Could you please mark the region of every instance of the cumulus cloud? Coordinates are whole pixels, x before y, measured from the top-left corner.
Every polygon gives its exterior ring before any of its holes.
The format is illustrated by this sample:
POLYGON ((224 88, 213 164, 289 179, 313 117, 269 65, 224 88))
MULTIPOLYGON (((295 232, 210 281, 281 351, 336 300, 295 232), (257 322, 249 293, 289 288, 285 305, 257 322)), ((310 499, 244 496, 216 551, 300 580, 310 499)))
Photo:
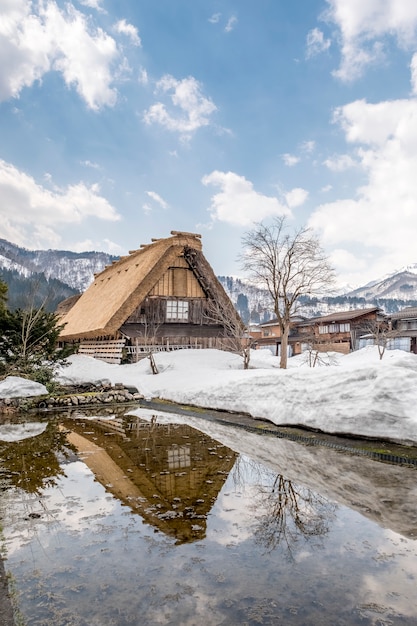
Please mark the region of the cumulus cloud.
POLYGON ((415 235, 417 228, 417 99, 406 99, 370 104, 363 100, 353 102, 337 110, 337 119, 345 133, 347 142, 357 145, 358 162, 366 176, 366 183, 357 189, 353 199, 343 199, 320 205, 311 217, 309 225, 321 232, 324 243, 342 250, 355 245, 361 245, 361 259, 365 259, 370 279, 417 260, 415 235))
POLYGON ((131 41, 135 46, 141 46, 141 40, 139 36, 137 28, 131 24, 127 23, 124 18, 116 23, 114 27, 116 32, 126 35, 131 41))
POLYGON ((300 158, 296 156, 289 153, 282 154, 282 158, 286 166, 290 167, 294 166, 300 162, 300 158))
POLYGON ((308 191, 302 188, 295 188, 285 194, 285 199, 289 208, 295 208, 302 205, 307 200, 308 196, 308 191))
POLYGON ((351 168, 357 166, 357 162, 348 154, 342 154, 344 155, 339 155, 329 158, 324 161, 324 165, 325 165, 332 171, 337 172, 341 172, 351 168))
POLYGON ((0 62, 2 69, 0 76, 0 99, 5 100, 12 97, 18 97, 24 87, 29 87, 42 78, 47 72, 54 71, 61 73, 67 86, 74 87, 80 96, 92 110, 97 110, 103 106, 114 106, 118 94, 112 86, 113 78, 112 69, 120 55, 115 40, 99 28, 92 28, 86 16, 77 10, 69 2, 62 11, 54 0, 34 4, 28 0, 15 0, 2 7, 2 18, 0 22, 0 62))
POLYGON ((323 32, 317 28, 313 28, 307 35, 306 42, 306 58, 310 58, 319 54, 325 51, 329 48, 331 44, 331 40, 325 38, 323 32))
POLYGON ((87 7, 96 9, 97 11, 105 13, 106 11, 101 7, 102 0, 79 0, 80 4, 87 7))
POLYGON ((394 37, 400 47, 406 48, 415 45, 417 37, 417 3, 413 0, 374 0, 366 2, 362 0, 326 0, 329 6, 324 16, 327 21, 336 24, 340 31, 342 57, 340 67, 334 74, 344 81, 350 81, 360 76, 368 65, 381 59, 384 55, 384 47, 387 37, 394 37))
POLYGON ((247 226, 255 222, 259 222, 268 217, 291 214, 289 208, 275 197, 267 196, 258 192, 254 189, 253 184, 244 177, 231 172, 212 171, 212 173, 203 177, 202 182, 205 186, 211 185, 221 190, 212 197, 209 211, 213 221, 219 221, 240 226, 247 226))
POLYGON ((171 102, 170 106, 158 101, 145 112, 143 118, 146 124, 158 124, 170 131, 177 132, 188 139, 199 128, 210 125, 210 116, 218 109, 211 99, 204 96, 202 92, 202 85, 192 76, 179 81, 170 75, 165 75, 157 83, 157 93, 167 94, 171 102))
POLYGON ((68 224, 79 224, 88 218, 92 218, 110 221, 116 221, 121 218, 112 205, 100 194, 100 189, 97 184, 88 186, 81 182, 62 188, 55 187, 50 190, 38 183, 30 176, 16 168, 10 163, 0 160, 0 196, 2 200, 2 221, 0 226, 1 236, 18 244, 30 247, 52 247, 58 245, 61 238, 60 231, 65 229, 68 224))
POLYGON ((153 191, 146 191, 147 195, 164 209, 170 208, 167 202, 157 193, 153 191))

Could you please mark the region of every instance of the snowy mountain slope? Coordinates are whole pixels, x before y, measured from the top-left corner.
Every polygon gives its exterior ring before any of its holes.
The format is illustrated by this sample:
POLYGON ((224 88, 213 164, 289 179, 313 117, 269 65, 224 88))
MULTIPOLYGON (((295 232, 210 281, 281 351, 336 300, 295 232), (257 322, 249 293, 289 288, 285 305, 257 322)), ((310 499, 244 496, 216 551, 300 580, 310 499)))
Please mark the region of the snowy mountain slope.
MULTIPOLYGON (((23 278, 28 278, 35 273, 44 275, 47 281, 55 279, 70 287, 72 291, 83 292, 94 280, 94 275, 118 258, 107 253, 92 251, 80 253, 55 250, 28 250, 0 238, 0 276, 8 271, 16 272, 23 278)), ((309 317, 344 310, 369 306, 379 306, 389 312, 394 312, 408 305, 417 306, 417 263, 408 266, 381 279, 373 281, 362 287, 326 298, 300 299, 299 314, 309 317)), ((267 321, 274 316, 271 299, 266 290, 260 289, 244 279, 230 276, 218 276, 220 281, 245 323, 257 323, 267 321)))
POLYGON ((30 250, 22 248, 3 239, 0 239, 0 268, 17 270, 20 274, 28 276, 32 273, 43 273, 47 279, 54 278, 81 292, 85 290, 94 278, 94 274, 100 271, 118 257, 102 252, 94 251, 79 253, 69 251, 49 250, 30 250))
POLYGON ((384 298, 407 300, 417 300, 417 264, 413 264, 379 280, 371 282, 364 286, 352 291, 346 295, 358 297, 364 297, 366 300, 378 298, 384 298))

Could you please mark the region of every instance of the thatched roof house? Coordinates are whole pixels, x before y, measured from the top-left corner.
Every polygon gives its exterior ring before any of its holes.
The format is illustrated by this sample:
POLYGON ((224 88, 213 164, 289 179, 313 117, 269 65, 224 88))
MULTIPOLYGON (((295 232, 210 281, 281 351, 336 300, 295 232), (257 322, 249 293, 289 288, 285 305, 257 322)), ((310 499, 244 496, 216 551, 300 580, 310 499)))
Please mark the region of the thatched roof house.
POLYGON ((115 262, 96 275, 94 281, 80 297, 62 303, 58 310, 64 326, 60 339, 65 342, 93 342, 102 342, 116 341, 128 347, 131 352, 150 344, 161 347, 193 345, 201 347, 219 347, 216 340, 223 338, 227 335, 225 320, 232 320, 239 325, 240 320, 232 304, 202 252, 201 235, 172 231, 171 237, 155 240, 115 262))

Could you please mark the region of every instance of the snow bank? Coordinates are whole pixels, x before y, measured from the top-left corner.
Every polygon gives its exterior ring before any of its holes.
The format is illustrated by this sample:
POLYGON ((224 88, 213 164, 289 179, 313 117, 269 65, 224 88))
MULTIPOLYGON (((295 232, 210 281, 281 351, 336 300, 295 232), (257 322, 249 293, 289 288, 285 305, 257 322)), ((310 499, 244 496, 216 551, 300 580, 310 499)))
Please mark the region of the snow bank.
POLYGON ((39 383, 19 377, 9 376, 0 382, 0 398, 30 397, 33 396, 44 395, 48 393, 48 392, 45 386, 39 383))
POLYGON ((342 433, 417 443, 417 356, 397 350, 387 352, 381 361, 376 348, 368 347, 348 355, 332 354, 328 366, 309 368, 303 355, 289 360, 289 369, 279 370, 279 360, 268 351, 252 351, 251 369, 243 370, 241 356, 215 350, 185 350, 154 355, 160 374, 152 375, 149 360, 145 359, 136 364, 118 366, 105 363, 89 357, 74 355, 69 359, 70 365, 59 372, 59 380, 66 382, 94 381, 105 378, 112 382, 133 385, 147 398, 161 398, 179 403, 248 413, 256 418, 265 418, 278 425, 301 425, 331 433, 342 433))

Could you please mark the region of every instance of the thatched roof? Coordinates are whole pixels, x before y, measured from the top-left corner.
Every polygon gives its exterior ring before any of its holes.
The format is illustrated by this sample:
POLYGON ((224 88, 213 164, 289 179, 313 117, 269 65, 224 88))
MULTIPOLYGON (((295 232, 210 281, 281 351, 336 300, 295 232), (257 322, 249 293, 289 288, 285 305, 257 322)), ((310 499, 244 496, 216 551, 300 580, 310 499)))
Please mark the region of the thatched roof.
POLYGON ((154 239, 151 244, 146 245, 115 262, 96 275, 94 281, 64 316, 61 321, 65 326, 60 338, 65 341, 69 340, 90 339, 115 335, 126 320, 144 300, 165 272, 176 263, 179 256, 184 257, 196 276, 208 297, 216 297, 235 310, 201 251, 202 247, 200 235, 175 231, 171 231, 172 236, 164 239, 154 239))

